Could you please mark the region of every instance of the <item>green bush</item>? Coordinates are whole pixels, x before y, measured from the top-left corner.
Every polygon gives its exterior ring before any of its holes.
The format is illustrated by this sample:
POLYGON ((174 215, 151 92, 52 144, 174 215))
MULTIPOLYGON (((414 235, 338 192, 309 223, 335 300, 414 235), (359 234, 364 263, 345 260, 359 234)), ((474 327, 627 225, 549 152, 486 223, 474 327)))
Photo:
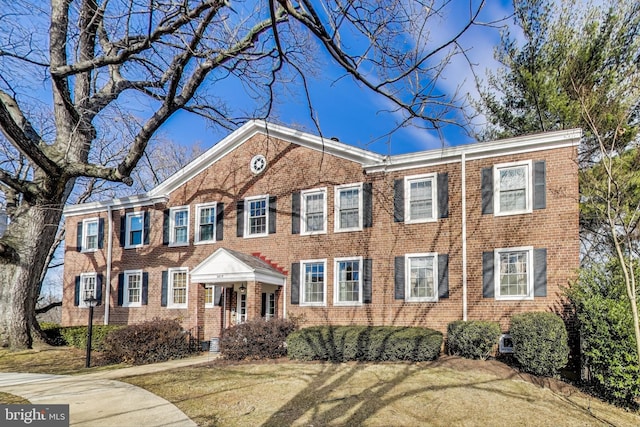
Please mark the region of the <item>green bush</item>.
POLYGON ((48 344, 56 346, 62 346, 67 345, 65 340, 61 333, 61 327, 59 324, 51 322, 40 322, 39 325, 41 330, 45 336, 48 344))
POLYGON ((130 325, 109 333, 103 343, 102 354, 103 360, 108 363, 118 363, 122 362, 136 365, 160 362, 175 359, 184 358, 197 351, 189 342, 189 338, 177 320, 156 318, 151 321, 130 325))
MULTIPOLYGON (((59 328, 59 333, 64 340, 64 344, 82 349, 86 348, 87 342, 87 326, 77 326, 75 327, 65 327, 59 328)), ((92 349, 100 351, 103 347, 104 340, 108 334, 121 328, 121 326, 115 325, 94 325, 92 329, 92 349)))
POLYGON ((225 358, 233 360, 254 359, 271 359, 286 356, 287 352, 286 345, 287 336, 296 329, 296 322, 289 320, 276 318, 268 320, 259 319, 236 325, 223 331, 220 342, 220 352, 225 358))
POLYGON ((512 338, 514 347, 514 357, 523 371, 542 376, 554 376, 567 364, 569 351, 567 330, 562 319, 557 314, 546 312, 532 312, 514 315, 511 320, 510 334, 512 338))
POLYGON ((325 360, 339 362, 354 360, 363 361, 419 361, 434 360, 439 356, 443 340, 442 333, 427 328, 383 326, 379 327, 357 326, 319 326, 301 329, 288 336, 287 343, 287 353, 290 359, 307 360, 325 360))
POLYGON ((587 381, 592 390, 599 396, 615 403, 627 406, 635 406, 635 401, 640 395, 640 371, 637 361, 636 343, 633 331, 633 319, 630 306, 623 283, 619 267, 613 262, 600 267, 582 271, 578 282, 571 286, 569 296, 575 308, 578 326, 581 338, 582 362, 589 374, 587 381))
POLYGON ((498 338, 501 332, 500 325, 496 322, 482 321, 454 321, 449 324, 447 330, 447 350, 450 355, 457 355, 465 358, 485 360, 493 354, 498 343, 498 338))

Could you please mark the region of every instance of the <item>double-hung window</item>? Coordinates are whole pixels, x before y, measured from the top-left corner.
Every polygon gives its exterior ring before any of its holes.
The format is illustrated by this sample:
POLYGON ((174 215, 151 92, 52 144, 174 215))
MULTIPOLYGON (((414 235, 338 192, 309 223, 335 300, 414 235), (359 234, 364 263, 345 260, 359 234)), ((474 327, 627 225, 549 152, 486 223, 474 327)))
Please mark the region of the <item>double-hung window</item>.
POLYGON ((268 215, 269 209, 267 196, 257 196, 259 197, 246 198, 245 203, 246 224, 245 237, 251 237, 264 236, 268 235, 268 215))
POLYGON ((208 286, 204 288, 204 300, 205 308, 213 308, 214 306, 214 289, 216 289, 212 286, 208 286))
POLYGON ((142 298, 142 282, 143 274, 142 270, 136 270, 134 271, 125 271, 124 275, 123 306, 128 307, 136 307, 141 306, 142 298))
POLYGON ((309 234, 326 233, 326 188, 317 189, 302 191, 301 193, 302 203, 301 216, 303 220, 303 229, 301 234, 309 234))
POLYGON ((362 257, 355 258, 336 258, 334 270, 335 281, 334 286, 334 305, 357 305, 362 304, 362 257))
POLYGON ((494 275, 495 285, 495 293, 496 299, 511 300, 533 299, 533 247, 520 247, 518 248, 495 249, 494 254, 494 265, 497 267, 494 275))
POLYGON ((83 220, 83 228, 84 232, 82 244, 82 251, 87 252, 96 251, 99 247, 99 219, 97 218, 83 220))
POLYGON ((170 245, 175 246, 188 245, 189 223, 189 206, 182 206, 180 207, 174 207, 170 209, 170 245))
POLYGON ((496 215, 506 215, 527 213, 532 211, 532 194, 531 175, 532 161, 502 164, 494 166, 494 199, 496 215))
POLYGON ((409 223, 414 222, 436 221, 437 217, 437 191, 436 187, 437 179, 437 174, 419 175, 405 178, 405 193, 408 197, 405 197, 405 209, 406 215, 405 222, 409 223))
POLYGON ((326 259, 320 260, 306 260, 300 262, 301 268, 301 288, 302 292, 301 305, 313 305, 324 306, 326 303, 326 259))
POLYGON ((144 241, 144 212, 131 212, 126 214, 126 241, 125 245, 127 248, 134 247, 142 246, 144 241))
POLYGON ((197 243, 214 242, 216 234, 215 225, 216 227, 216 206, 216 203, 196 205, 196 212, 197 224, 195 234, 195 242, 197 243))
POLYGON ((345 185, 336 187, 335 194, 335 232, 362 230, 362 224, 363 201, 362 192, 362 183, 352 185, 345 185))
POLYGON ((97 279, 97 273, 83 273, 80 275, 79 304, 80 307, 89 307, 85 300, 89 298, 98 298, 97 279))
POLYGON ((405 257, 405 279, 406 277, 405 290, 406 300, 413 302, 436 302, 438 299, 438 270, 437 254, 433 253, 422 253, 420 254, 407 254, 405 257))
POLYGON ((187 308, 188 284, 188 270, 185 268, 175 268, 169 269, 168 298, 168 308, 187 308))

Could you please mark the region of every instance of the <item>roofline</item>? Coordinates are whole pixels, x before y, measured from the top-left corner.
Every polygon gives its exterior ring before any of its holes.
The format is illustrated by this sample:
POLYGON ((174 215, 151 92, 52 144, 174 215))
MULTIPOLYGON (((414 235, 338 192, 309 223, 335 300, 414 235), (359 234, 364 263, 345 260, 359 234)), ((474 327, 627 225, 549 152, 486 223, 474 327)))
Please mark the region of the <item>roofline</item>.
POLYGON ((63 210, 63 214, 66 216, 70 216, 81 215, 105 211, 107 208, 124 209, 135 207, 140 207, 154 205, 158 203, 166 203, 168 200, 168 195, 163 195, 151 196, 148 194, 142 194, 109 200, 71 205, 66 205, 63 210))

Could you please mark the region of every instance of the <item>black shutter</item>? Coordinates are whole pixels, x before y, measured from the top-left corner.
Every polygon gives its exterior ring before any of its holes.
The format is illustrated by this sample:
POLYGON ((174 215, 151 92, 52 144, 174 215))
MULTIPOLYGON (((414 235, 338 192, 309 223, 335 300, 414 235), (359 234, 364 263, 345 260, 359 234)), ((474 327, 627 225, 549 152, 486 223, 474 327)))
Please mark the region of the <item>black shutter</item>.
POLYGON ((142 279, 141 300, 141 305, 147 305, 148 303, 148 276, 149 276, 148 272, 143 272, 142 275, 142 279))
POLYGON ((368 304, 372 303, 372 259, 364 259, 363 262, 363 303, 368 304))
POLYGON ((373 223, 372 201, 373 197, 372 190, 372 183, 364 183, 362 188, 363 192, 363 228, 368 228, 372 227, 373 223))
POLYGON ((237 237, 243 237, 244 233, 244 200, 239 200, 236 207, 237 213, 237 237))
POLYGON ((101 274, 97 274, 96 277, 96 290, 95 297, 97 300, 97 306, 102 305, 102 293, 103 275, 101 274))
POLYGON ((493 214, 493 168, 483 168, 482 171, 481 187, 482 201, 482 214, 493 214))
POLYGON ((394 275, 395 295, 395 299, 405 299, 405 256, 396 256, 394 262, 395 270, 394 275))
POLYGON ((103 249, 104 243, 103 245, 104 239, 104 218, 99 218, 98 223, 98 249, 103 249))
POLYGON ((224 203, 220 202, 216 206, 216 229, 215 231, 216 235, 215 237, 216 241, 223 241, 224 223, 224 203))
POLYGON ((292 228, 291 230, 292 234, 300 234, 301 228, 301 192, 292 192, 292 228))
POLYGON ((448 284, 449 276, 449 268, 448 270, 449 262, 449 258, 448 254, 438 254, 438 298, 449 298, 449 282, 448 284))
POLYGON ((533 163, 534 169, 534 173, 533 200, 533 209, 542 209, 546 208, 546 165, 545 161, 537 161, 533 163))
POLYGON ((394 205, 394 222, 404 222, 404 179, 396 179, 394 182, 394 197, 393 201, 394 205))
POLYGON ((224 288, 220 286, 214 286, 214 291, 213 289, 214 297, 214 301, 213 301, 215 306, 222 306, 222 292, 224 288))
POLYGON ((291 305, 298 305, 300 302, 300 263, 292 263, 291 268, 290 274, 291 282, 291 305))
POLYGON ((540 249, 534 249, 534 258, 533 262, 534 266, 534 297, 547 297, 547 249, 542 248, 540 249))
POLYGON ((76 248, 78 252, 81 252, 82 248, 82 244, 83 236, 82 237, 83 229, 83 223, 81 220, 77 225, 77 244, 76 248))
POLYGON ((437 176, 437 187, 438 209, 438 214, 439 218, 448 218, 449 214, 448 181, 448 173, 439 173, 437 176))
POLYGON ((263 292, 261 296, 261 317, 265 317, 266 315, 266 308, 267 298, 267 294, 263 292))
POLYGON ((148 245, 150 241, 150 213, 149 211, 145 211, 143 215, 143 228, 144 238, 143 243, 144 245, 148 245))
POLYGON ((167 306, 168 294, 168 271, 162 271, 162 275, 161 298, 161 304, 162 308, 167 306))
POLYGON ((269 211, 268 216, 268 234, 272 234, 276 233, 277 215, 277 196, 270 196, 268 199, 268 207, 269 211))
POLYGON ((79 306, 80 298, 80 287, 81 277, 76 275, 75 279, 74 298, 74 306, 79 306))
POLYGON ((490 252, 483 252, 483 298, 494 298, 495 296, 494 266, 494 252, 492 251, 490 252))
POLYGON ((124 273, 119 273, 118 276, 118 287, 117 291, 118 295, 118 303, 117 301, 118 306, 122 306, 124 303, 124 273))
POLYGON ((120 247, 124 247, 125 246, 126 238, 126 213, 120 217, 120 247))
POLYGON ((164 211, 163 209, 163 242, 162 240, 163 245, 168 245, 170 240, 170 211, 169 209, 165 209, 164 211))

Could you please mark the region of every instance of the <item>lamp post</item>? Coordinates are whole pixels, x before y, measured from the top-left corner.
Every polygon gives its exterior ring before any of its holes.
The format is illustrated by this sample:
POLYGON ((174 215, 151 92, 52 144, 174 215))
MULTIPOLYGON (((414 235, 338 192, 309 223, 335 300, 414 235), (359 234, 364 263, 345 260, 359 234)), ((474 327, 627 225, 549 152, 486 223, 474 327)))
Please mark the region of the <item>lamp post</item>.
POLYGON ((86 358, 85 367, 89 369, 91 362, 91 350, 92 332, 92 328, 94 308, 99 302, 94 296, 93 292, 87 290, 84 301, 88 305, 89 309, 89 314, 87 334, 86 358))

